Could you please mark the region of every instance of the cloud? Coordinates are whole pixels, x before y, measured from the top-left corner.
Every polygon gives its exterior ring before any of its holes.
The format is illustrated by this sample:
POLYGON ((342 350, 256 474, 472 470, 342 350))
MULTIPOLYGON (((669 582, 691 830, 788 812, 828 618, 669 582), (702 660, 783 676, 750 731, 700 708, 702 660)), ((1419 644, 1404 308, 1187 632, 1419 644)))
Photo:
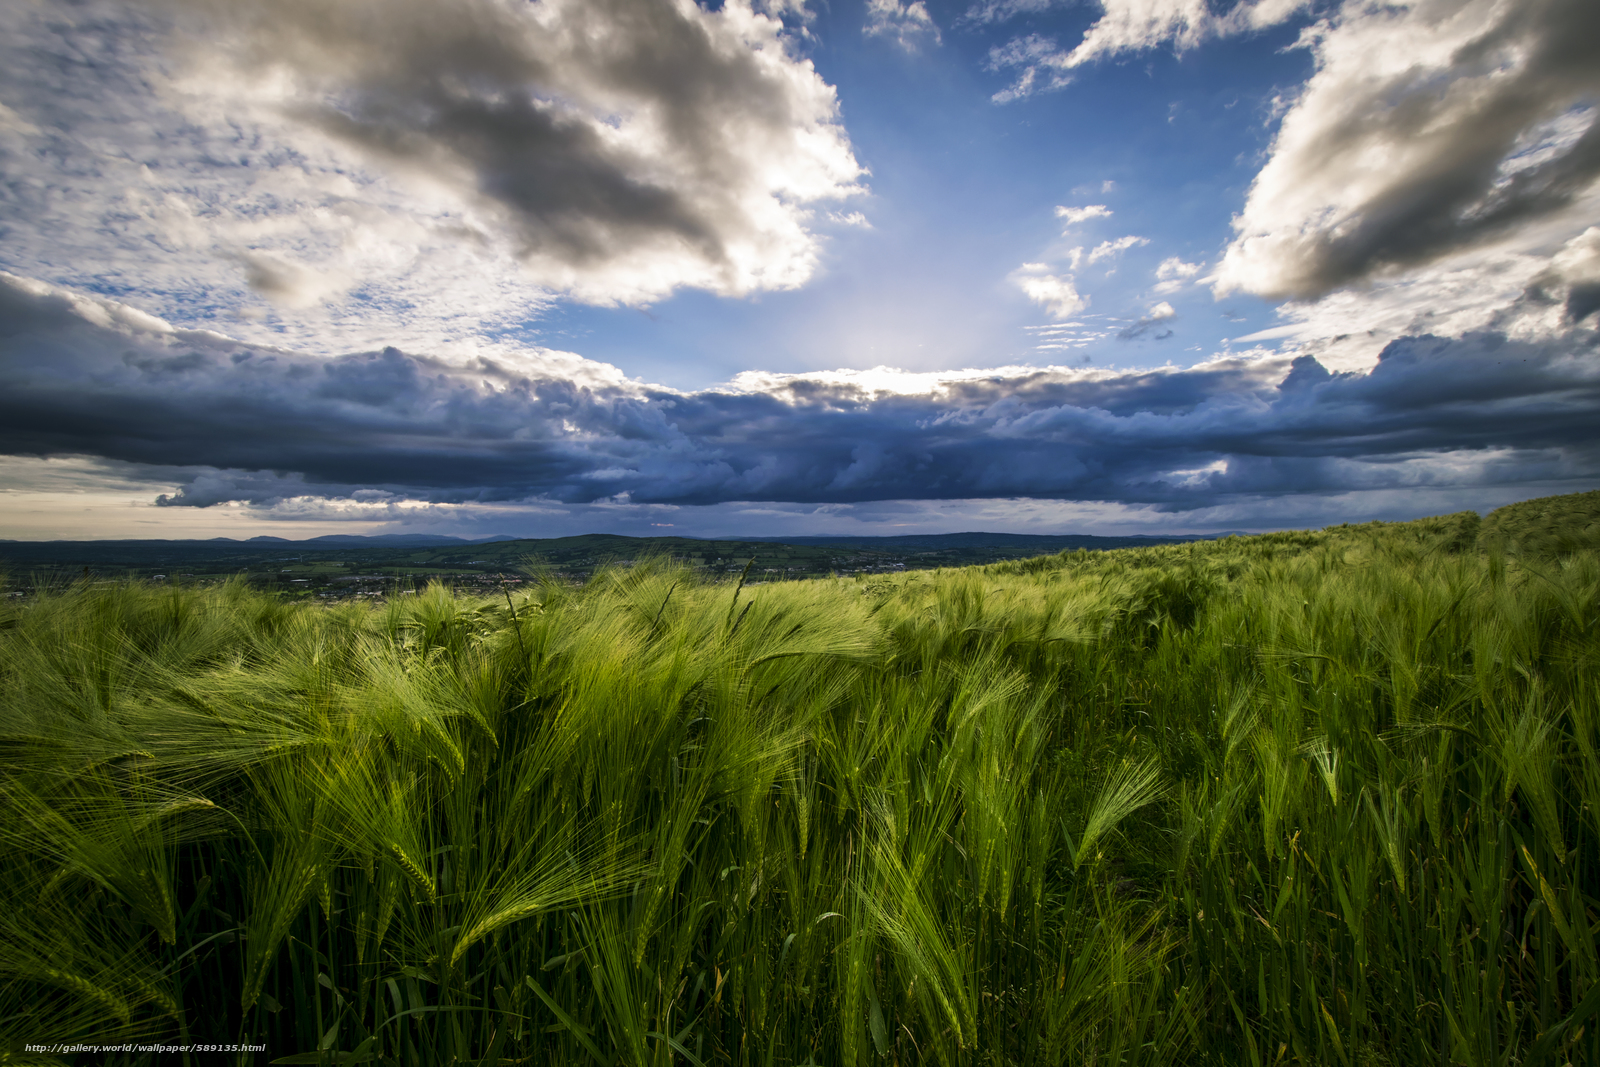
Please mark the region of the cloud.
POLYGON ((1180 290, 1192 282, 1203 268, 1203 264, 1185 262, 1178 256, 1169 256, 1159 264, 1156 272, 1157 284, 1153 290, 1159 294, 1170 294, 1180 290))
POLYGON ((828 221, 837 225, 855 228, 872 229, 872 225, 862 212, 857 211, 848 213, 836 212, 830 212, 827 216, 828 221))
POLYGON ((0 492, 8 494, 53 494, 70 497, 102 492, 142 494, 149 497, 169 487, 172 471, 164 468, 156 477, 150 477, 145 469, 137 465, 119 463, 91 457, 66 456, 36 457, 7 456, 3 462, 3 477, 0 481, 0 492))
MULTIPOLYGON (((1117 337, 1122 340, 1131 340, 1144 336, 1161 323, 1176 317, 1176 311, 1169 302, 1160 301, 1149 308, 1145 315, 1131 325, 1118 332, 1117 337)), ((1154 337, 1158 340, 1171 336, 1172 330, 1165 330, 1154 337)))
MULTIPOLYGON (((1208 39, 1256 31, 1281 24, 1313 4, 1311 0, 1242 0, 1224 14, 1213 14, 1209 0, 1101 0, 1103 16, 1090 26, 1077 46, 1064 50, 1051 38, 1033 35, 1017 38, 989 53, 990 69, 1021 68, 1021 72, 1011 86, 994 95, 995 102, 1006 102, 1038 92, 1061 88, 1070 83, 1072 69, 1088 63, 1169 44, 1181 54, 1208 39)), ((997 17, 980 21, 998 21, 1001 12, 1010 13, 1011 5, 1003 1, 991 5, 997 17)))
POLYGON ((1058 360, 1069 354, 1078 353, 1078 365, 1087 365, 1092 359, 1085 350, 1091 345, 1111 336, 1111 331, 1100 327, 1100 323, 1093 321, 1102 317, 1089 315, 1077 319, 1024 327, 1029 336, 1031 349, 1049 359, 1058 360))
POLYGON ((1199 42, 1214 22, 1206 0, 1106 0, 1102 17, 1089 27, 1080 43, 1059 61, 1065 69, 1122 52, 1146 50, 1170 42, 1180 51, 1191 48, 1199 42))
POLYGON ((1117 239, 1104 241, 1095 247, 1087 256, 1087 262, 1092 264, 1115 256, 1128 249, 1149 244, 1149 239, 1141 236, 1129 235, 1117 239))
POLYGON ((1055 211, 1056 216, 1064 220, 1064 225, 1069 228, 1095 218, 1109 218, 1112 214, 1111 210, 1105 205, 1089 205, 1080 207, 1056 206, 1055 211))
POLYGON ((1352 490, 1301 496, 1255 494, 1231 497, 1175 514, 1160 505, 1015 497, 920 500, 891 500, 814 504, 736 501, 704 505, 641 504, 611 501, 564 505, 546 500, 453 504, 400 499, 379 503, 311 496, 257 504, 234 502, 202 508, 149 506, 149 496, 161 490, 121 479, 102 461, 83 459, 34 460, 0 457, 0 489, 8 508, 0 513, 0 534, 25 539, 225 536, 239 539, 264 534, 292 538, 326 535, 332 522, 339 533, 430 532, 469 537, 496 535, 554 537, 603 531, 657 537, 669 525, 673 535, 694 537, 844 535, 860 536, 993 530, 1027 533, 1170 534, 1177 532, 1310 527, 1349 521, 1351 516, 1393 521, 1476 508, 1484 510, 1542 494, 1572 491, 1572 482, 1558 479, 1475 485, 1416 485, 1405 488, 1352 490), (75 483, 67 492, 25 487, 34 475, 75 483))
POLYGON ((1161 281, 1167 281, 1189 279, 1196 275, 1203 268, 1203 264, 1197 263, 1187 263, 1178 256, 1169 256, 1158 265, 1156 277, 1161 281))
POLYGON ((1068 318, 1087 307, 1089 300, 1078 293, 1071 277, 1062 277, 1046 272, 1048 268, 1043 264, 1026 264, 1013 274, 1013 280, 1029 299, 1045 307, 1051 316, 1059 320, 1068 318))
POLYGON ((863 29, 864 35, 870 37, 886 37, 908 52, 917 51, 924 43, 941 44, 941 34, 929 13, 924 0, 911 0, 910 4, 897 0, 867 0, 867 19, 863 29))
POLYGON ((1363 286, 1342 288, 1314 301, 1289 301, 1276 309, 1281 324, 1233 340, 1237 344, 1283 342, 1291 353, 1312 355, 1334 371, 1370 370, 1388 344, 1403 337, 1425 334, 1459 337, 1471 333, 1497 333, 1514 340, 1542 343, 1565 335, 1592 311, 1600 270, 1600 228, 1591 226, 1549 249, 1519 250, 1514 243, 1460 251, 1433 264, 1363 286))
POLYGON ((969 8, 957 21, 964 25, 979 26, 1007 21, 1021 15, 1042 13, 1055 6, 1064 6, 1075 0, 981 0, 969 8))
POLYGON ((1579 323, 1600 309, 1600 227, 1590 227, 1568 242, 1551 260, 1550 268, 1536 280, 1542 286, 1552 284, 1566 287, 1564 309, 1568 323, 1579 323))
POLYGON ((756 0, 753 6, 756 11, 777 18, 792 19, 800 23, 809 24, 815 20, 815 14, 808 6, 808 0, 756 0))
POLYGON ((991 49, 985 64, 988 70, 999 71, 1009 68, 1020 68, 1021 72, 1010 86, 991 95, 992 102, 1001 104, 1024 98, 1036 92, 1060 89, 1071 83, 1071 79, 1061 61, 1064 56, 1053 38, 1035 34, 1028 34, 991 49))
POLYGON ((253 251, 241 251, 237 257, 246 270, 246 281, 251 288, 274 302, 290 308, 307 308, 331 297, 341 295, 345 287, 336 276, 310 269, 270 254, 253 251))
POLYGON ((1600 9, 1590 0, 1461 0, 1387 4, 1347 0, 1336 17, 1306 31, 1301 42, 1314 52, 1318 69, 1284 116, 1268 160, 1255 179, 1216 277, 1218 292, 1242 290, 1271 298, 1314 299, 1342 286, 1379 279, 1439 262, 1464 250, 1512 240, 1526 253, 1546 248, 1591 225, 1600 209, 1599 67, 1592 43, 1600 37, 1600 9))
POLYGON ((0 455, 86 456, 138 468, 148 482, 169 478, 166 507, 258 506, 351 508, 368 517, 403 507, 710 506, 745 500, 801 505, 1038 497, 1187 511, 1249 498, 1425 489, 1460 491, 1533 482, 1583 487, 1600 483, 1600 334, 1584 325, 1536 342, 1485 331, 1456 338, 1415 336, 1392 341, 1369 372, 1333 374, 1311 356, 1222 356, 1193 367, 1119 371, 1028 367, 913 375, 892 371, 746 375, 719 388, 684 393, 627 379, 608 366, 542 349, 457 362, 391 349, 322 358, 167 326, 109 301, 7 276, 0 279, 0 455))
POLYGON ((715 8, 640 0, 463 0, 445 6, 426 0, 159 0, 125 5, 76 0, 58 5, 17 4, 0 8, 0 168, 9 178, 0 212, 8 268, 83 288, 148 296, 165 316, 196 325, 236 324, 255 339, 338 346, 371 343, 374 331, 433 345, 522 323, 561 294, 589 302, 648 302, 687 285, 730 295, 802 285, 816 269, 819 241, 806 227, 811 205, 857 194, 863 174, 839 119, 836 93, 794 49, 781 17, 803 21, 804 6, 732 0, 715 8))

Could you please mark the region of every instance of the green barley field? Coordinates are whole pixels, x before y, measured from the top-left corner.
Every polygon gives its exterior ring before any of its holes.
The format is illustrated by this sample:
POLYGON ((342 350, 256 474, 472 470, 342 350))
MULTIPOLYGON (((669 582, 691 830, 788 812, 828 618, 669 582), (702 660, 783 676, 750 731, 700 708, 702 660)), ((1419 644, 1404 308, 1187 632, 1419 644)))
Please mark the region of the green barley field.
POLYGON ((0 1062, 687 1065, 1515 1065, 1600 1064, 1600 492, 1401 524, 1371 524, 855 580, 705 585, 667 562, 600 571, 581 588, 549 580, 498 600, 456 598, 438 587, 375 605, 295 605, 243 587, 68 586, 0 609, 0 1062), (132 1052, 52 1051, 128 1042, 132 1052))

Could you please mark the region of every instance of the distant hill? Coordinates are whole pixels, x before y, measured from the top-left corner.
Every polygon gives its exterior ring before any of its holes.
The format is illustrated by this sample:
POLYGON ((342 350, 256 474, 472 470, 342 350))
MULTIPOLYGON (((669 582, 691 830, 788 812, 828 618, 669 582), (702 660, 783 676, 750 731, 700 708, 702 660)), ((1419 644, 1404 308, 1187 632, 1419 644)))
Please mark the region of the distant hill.
POLYGON ((25 541, 0 539, 0 556, 21 560, 81 558, 86 561, 164 557, 194 553, 207 557, 260 552, 428 548, 444 549, 494 545, 494 556, 508 558, 531 554, 560 556, 598 554, 620 558, 654 554, 737 555, 737 546, 824 546, 878 551, 909 550, 933 552, 965 549, 1023 551, 1038 555, 1081 548, 1100 549, 1185 542, 1222 535, 1124 536, 1046 535, 969 532, 927 535, 690 538, 686 537, 638 537, 614 534, 587 534, 556 538, 518 538, 507 535, 470 539, 441 535, 411 534, 373 535, 326 535, 298 541, 266 535, 244 539, 124 539, 25 541))
POLYGON ((723 539, 595 534, 539 539, 490 538, 471 540, 433 535, 330 535, 300 542, 268 537, 250 539, 0 542, 0 569, 32 581, 62 581, 89 576, 211 580, 242 574, 254 584, 322 593, 381 576, 394 582, 415 584, 433 580, 471 584, 532 569, 579 580, 603 565, 667 556, 714 576, 730 576, 751 568, 746 580, 761 581, 988 564, 1081 549, 1094 550, 1176 543, 1188 538, 1056 536, 971 532, 937 535, 723 539))
MULTIPOLYGON (((478 544, 517 539, 511 535, 500 535, 471 539, 445 535, 413 534, 359 535, 335 534, 297 540, 267 535, 256 536, 242 541, 230 538, 213 538, 203 542, 209 544, 237 544, 244 545, 267 544, 307 547, 336 546, 383 545, 397 547, 478 544)), ((174 541, 168 543, 183 544, 194 542, 174 541)), ((127 543, 153 543, 148 541, 127 543)))
POLYGON ((305 545, 353 546, 368 545, 381 545, 399 547, 446 545, 471 545, 518 540, 510 535, 496 535, 480 538, 469 539, 443 535, 407 534, 390 534, 386 535, 325 535, 293 543, 305 545))
MULTIPOLYGON (((489 537, 472 539, 426 534, 359 535, 335 534, 300 541, 267 536, 247 539, 50 541, 0 541, 0 571, 23 584, 68 582, 87 577, 215 581, 241 575, 255 586, 318 596, 352 595, 378 581, 400 589, 438 580, 466 588, 521 581, 531 570, 565 581, 582 580, 600 567, 668 556, 715 581, 745 573, 750 582, 946 568, 1009 562, 1069 552, 1151 547, 1220 538, 1226 533, 1107 536, 1079 534, 1044 535, 971 531, 958 533, 872 536, 751 536, 735 538, 652 537, 594 534, 552 538, 489 537)), ((1449 528, 1461 548, 1508 552, 1530 560, 1556 559, 1583 548, 1600 548, 1600 491, 1534 499, 1496 510, 1480 521, 1475 513, 1418 520, 1418 529, 1449 528)))
MULTIPOLYGON (((530 563, 564 572, 588 571, 602 564, 665 555, 716 571, 738 569, 754 557, 756 573, 811 576, 838 571, 964 566, 1074 551, 1145 547, 1214 539, 1245 531, 1148 535, 1029 534, 969 531, 945 534, 750 536, 716 538, 590 534, 553 538, 519 538, 504 534, 472 539, 437 534, 327 535, 297 541, 268 535, 249 538, 20 541, 0 539, 0 565, 13 571, 39 567, 58 572, 85 568, 149 574, 167 570, 200 573, 289 573, 316 560, 321 568, 359 566, 410 576, 518 570, 530 563)), ((1600 548, 1600 491, 1538 498, 1498 509, 1482 519, 1477 538, 1478 547, 1536 558, 1555 558, 1583 548, 1600 548)))

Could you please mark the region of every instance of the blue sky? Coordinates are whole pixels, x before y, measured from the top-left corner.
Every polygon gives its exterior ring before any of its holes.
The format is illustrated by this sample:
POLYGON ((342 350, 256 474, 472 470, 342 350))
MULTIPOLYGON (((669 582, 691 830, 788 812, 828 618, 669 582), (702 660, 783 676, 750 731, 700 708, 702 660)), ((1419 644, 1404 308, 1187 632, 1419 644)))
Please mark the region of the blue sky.
MULTIPOLYGON (((1040 349, 1036 328, 1052 322, 1007 279, 1022 262, 1057 259, 1071 251, 1135 234, 1149 241, 1087 271, 1080 288, 1092 298, 1083 334, 1116 332, 1148 313, 1155 270, 1164 258, 1207 263, 1228 243, 1229 225, 1270 142, 1272 100, 1309 76, 1312 58, 1303 50, 1285 51, 1307 20, 1177 55, 1163 48, 1094 67, 1066 89, 998 105, 992 98, 1016 80, 1011 70, 988 70, 988 52, 1023 33, 1079 38, 1099 13, 1092 5, 1066 6, 985 26, 955 24, 969 4, 929 5, 930 15, 945 27, 936 46, 925 35, 912 38, 913 50, 861 32, 866 11, 843 4, 818 13, 805 53, 840 94, 842 116, 859 160, 872 171, 869 194, 851 202, 873 228, 829 227, 821 270, 805 287, 732 302, 691 290, 641 311, 566 305, 542 324, 537 336, 671 386, 700 389, 747 369, 794 371, 886 365, 928 370, 1056 360, 1062 350, 1040 349), (1063 232, 1055 207, 1098 205, 1113 212, 1063 232)), ((1108 367, 1195 362, 1223 347, 1225 340, 1274 324, 1272 303, 1245 296, 1219 304, 1205 291, 1177 298, 1171 338, 1086 346, 1070 353, 1108 367)))
POLYGON ((995 530, 1122 533, 1284 528, 1438 513, 1599 486, 1600 66, 1591 49, 1600 15, 1588 0, 1087 0, 754 0, 698 5, 688 0, 69 0, 0 11, 0 537, 313 536, 327 532, 801 534, 995 530))

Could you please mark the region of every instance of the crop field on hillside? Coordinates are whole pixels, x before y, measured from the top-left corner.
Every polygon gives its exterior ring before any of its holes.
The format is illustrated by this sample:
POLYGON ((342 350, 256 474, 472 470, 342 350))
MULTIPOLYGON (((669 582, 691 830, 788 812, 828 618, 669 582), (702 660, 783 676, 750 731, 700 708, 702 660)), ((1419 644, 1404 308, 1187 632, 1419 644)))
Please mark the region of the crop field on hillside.
POLYGON ((30 1052, 45 1043, 265 1046, 228 1057, 246 1063, 746 1065, 1511 1065, 1600 1063, 1600 555, 1594 536, 1597 493, 1494 513, 1052 557, 966 569, 748 586, 704 583, 669 562, 600 571, 585 585, 526 583, 508 597, 465 599, 440 588, 374 605, 293 603, 243 586, 81 585, 0 607, 0 1063, 214 1063, 215 1054, 30 1052))

